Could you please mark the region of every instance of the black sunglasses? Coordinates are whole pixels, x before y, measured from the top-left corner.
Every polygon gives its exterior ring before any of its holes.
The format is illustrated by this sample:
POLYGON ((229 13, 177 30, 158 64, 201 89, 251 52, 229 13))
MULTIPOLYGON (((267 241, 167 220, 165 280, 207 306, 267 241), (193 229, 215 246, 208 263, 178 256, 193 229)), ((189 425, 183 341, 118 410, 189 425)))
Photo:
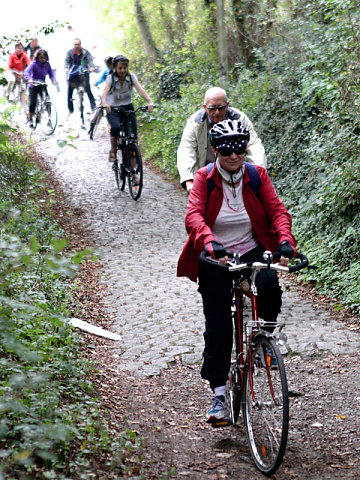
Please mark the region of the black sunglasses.
POLYGON ((227 156, 231 156, 232 152, 233 152, 238 155, 245 153, 246 149, 246 145, 243 145, 239 146, 227 146, 219 147, 217 150, 221 155, 225 157, 227 156))

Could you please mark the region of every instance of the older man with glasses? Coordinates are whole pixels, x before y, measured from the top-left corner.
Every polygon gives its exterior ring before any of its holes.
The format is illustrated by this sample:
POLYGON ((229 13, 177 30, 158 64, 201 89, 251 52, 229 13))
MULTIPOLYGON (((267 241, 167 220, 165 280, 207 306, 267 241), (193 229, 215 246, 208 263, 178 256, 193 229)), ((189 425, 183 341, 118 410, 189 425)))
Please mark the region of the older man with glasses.
POLYGON ((247 146, 247 161, 266 168, 267 163, 264 148, 259 137, 258 137, 250 120, 244 113, 234 108, 230 107, 225 90, 218 87, 214 87, 207 90, 205 94, 203 108, 194 113, 188 120, 185 126, 180 144, 177 153, 177 166, 180 176, 180 183, 189 193, 192 187, 194 176, 196 171, 207 164, 215 161, 214 151, 211 147, 208 133, 213 125, 226 119, 235 120, 239 120, 242 124, 250 133, 250 141, 247 146))

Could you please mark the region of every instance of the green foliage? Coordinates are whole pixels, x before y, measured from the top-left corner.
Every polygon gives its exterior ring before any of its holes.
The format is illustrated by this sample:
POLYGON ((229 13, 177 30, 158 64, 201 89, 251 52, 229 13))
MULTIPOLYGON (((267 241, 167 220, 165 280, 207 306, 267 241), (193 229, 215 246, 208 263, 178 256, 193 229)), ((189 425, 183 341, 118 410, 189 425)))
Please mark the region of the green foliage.
POLYGON ((180 142, 183 129, 189 116, 202 107, 205 92, 212 84, 211 79, 216 75, 206 66, 206 74, 199 76, 199 81, 205 82, 201 84, 196 83, 180 85, 180 99, 172 100, 160 103, 159 108, 155 109, 151 123, 142 125, 141 130, 141 139, 142 149, 145 159, 152 159, 157 166, 167 173, 173 176, 177 176, 176 159, 176 152, 180 142))
POLYGON ((3 135, 0 140, 0 362, 0 479, 53 478, 89 478, 96 471, 106 478, 109 471, 120 476, 131 470, 127 465, 127 456, 136 454, 141 446, 140 440, 135 432, 127 431, 119 434, 105 428, 97 399, 93 395, 93 386, 89 379, 92 366, 82 360, 79 352, 83 342, 69 325, 70 307, 73 303, 72 288, 69 279, 76 274, 79 263, 89 256, 89 252, 66 252, 68 241, 63 237, 64 233, 51 217, 49 205, 54 202, 54 190, 44 190, 42 174, 29 157, 28 146, 3 135), (99 464, 94 467, 94 458, 99 458, 99 464))
MULTIPOLYGON (((319 290, 339 299, 339 308, 349 308, 360 314, 360 285, 358 253, 360 249, 360 166, 359 162, 360 140, 360 75, 357 64, 360 53, 358 28, 354 27, 360 22, 360 13, 355 2, 335 0, 318 0, 311 3, 299 2, 292 11, 290 6, 272 14, 274 28, 265 45, 252 50, 254 61, 250 69, 241 63, 235 64, 227 90, 231 104, 241 109, 249 116, 265 146, 268 159, 268 170, 277 189, 293 216, 295 233, 301 248, 319 268, 304 277, 314 282, 319 290)), ((146 126, 142 141, 146 156, 153 158, 159 167, 177 177, 176 152, 186 119, 201 105, 206 86, 218 85, 216 73, 210 61, 197 55, 187 55, 189 63, 183 70, 185 74, 180 89, 181 98, 162 102, 161 109, 155 112, 155 120, 146 126)))
POLYGON ((34 33, 37 35, 41 34, 48 35, 55 32, 55 30, 59 28, 63 28, 68 22, 62 22, 56 21, 44 26, 38 28, 36 32, 27 29, 19 31, 16 37, 0 36, 0 51, 1 55, 8 55, 14 51, 14 46, 16 42, 21 41, 25 45, 34 37, 34 33))

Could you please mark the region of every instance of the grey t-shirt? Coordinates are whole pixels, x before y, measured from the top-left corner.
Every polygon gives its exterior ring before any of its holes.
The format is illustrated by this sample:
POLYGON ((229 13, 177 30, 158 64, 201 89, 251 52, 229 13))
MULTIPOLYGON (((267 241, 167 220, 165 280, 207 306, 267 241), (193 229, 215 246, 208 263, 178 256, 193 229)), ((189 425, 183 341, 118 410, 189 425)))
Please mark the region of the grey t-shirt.
POLYGON ((125 79, 122 86, 117 76, 114 76, 114 83, 112 79, 112 74, 108 75, 105 82, 113 86, 107 95, 107 102, 109 105, 114 107, 127 105, 132 103, 132 89, 137 79, 136 75, 132 72, 131 75, 132 85, 130 81, 129 75, 126 75, 125 79))

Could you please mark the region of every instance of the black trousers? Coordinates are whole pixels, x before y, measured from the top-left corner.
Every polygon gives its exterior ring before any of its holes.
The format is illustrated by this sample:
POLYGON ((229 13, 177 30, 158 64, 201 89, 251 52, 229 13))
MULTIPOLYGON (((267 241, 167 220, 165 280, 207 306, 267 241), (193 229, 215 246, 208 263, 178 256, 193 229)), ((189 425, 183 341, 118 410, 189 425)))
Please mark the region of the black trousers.
POLYGON ((35 110, 37 101, 38 94, 42 96, 42 98, 48 96, 48 94, 46 86, 40 85, 36 85, 38 86, 29 87, 29 112, 34 114, 35 110))
MULTIPOLYGON (((117 111, 112 108, 110 114, 106 114, 111 127, 110 132, 110 137, 119 137, 120 132, 122 123, 124 125, 125 133, 128 137, 131 133, 134 134, 136 141, 137 139, 137 128, 136 115, 132 112, 127 114, 121 110, 117 111)), ((129 104, 127 105, 123 105, 122 108, 126 111, 134 111, 133 104, 129 104)))
MULTIPOLYGON (((203 365, 201 371, 201 376, 210 382, 210 386, 212 390, 217 387, 226 384, 230 367, 233 336, 233 332, 231 312, 231 304, 232 298, 231 294, 232 280, 227 270, 219 268, 211 263, 200 260, 198 273, 199 285, 198 290, 202 296, 205 319, 205 330, 204 334, 205 346, 203 354, 203 365)), ((266 321, 274 322, 279 314, 282 302, 281 297, 282 293, 280 288, 276 271, 272 270, 262 270, 257 274, 256 285, 258 293, 258 315, 266 321)), ((257 247, 242 256, 241 261, 263 261, 262 254, 264 250, 262 247, 257 247)))
POLYGON ((94 109, 96 105, 95 99, 91 91, 89 79, 89 74, 82 74, 84 75, 75 76, 68 80, 68 93, 67 97, 68 103, 68 109, 71 114, 74 110, 73 101, 73 90, 79 86, 84 86, 85 91, 89 99, 91 109, 94 109))

